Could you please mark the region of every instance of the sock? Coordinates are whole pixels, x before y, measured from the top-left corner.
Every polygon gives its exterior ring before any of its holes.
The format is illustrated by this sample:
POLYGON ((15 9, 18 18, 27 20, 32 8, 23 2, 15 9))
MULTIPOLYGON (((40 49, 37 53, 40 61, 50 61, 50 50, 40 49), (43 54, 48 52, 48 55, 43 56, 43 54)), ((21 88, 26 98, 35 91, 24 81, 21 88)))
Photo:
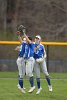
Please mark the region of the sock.
POLYGON ((29 78, 29 81, 32 88, 34 85, 34 80, 33 76, 29 78))
POLYGON ((19 78, 19 84, 22 89, 23 87, 23 78, 19 78))
POLYGON ((46 79, 48 83, 48 85, 51 85, 50 80, 49 76, 48 78, 47 76, 46 79))
POLYGON ((40 87, 40 78, 35 79, 37 80, 37 84, 39 90, 40 87))

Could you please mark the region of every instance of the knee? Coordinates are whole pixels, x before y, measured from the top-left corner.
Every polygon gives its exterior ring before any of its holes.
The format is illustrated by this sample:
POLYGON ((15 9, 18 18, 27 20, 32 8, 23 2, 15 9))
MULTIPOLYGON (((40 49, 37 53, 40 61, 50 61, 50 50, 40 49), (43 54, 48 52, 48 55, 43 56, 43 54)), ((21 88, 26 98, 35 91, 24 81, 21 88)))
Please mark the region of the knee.
POLYGON ((19 73, 19 78, 23 78, 24 76, 24 75, 19 73))
POLYGON ((49 77, 49 73, 48 72, 44 72, 45 76, 45 77, 49 77))
POLYGON ((46 77, 44 78, 50 78, 49 74, 44 76, 46 77))
POLYGON ((23 79, 23 75, 19 75, 19 79, 23 79))
POLYGON ((37 82, 40 82, 40 78, 36 78, 37 82))
POLYGON ((26 76, 31 77, 34 75, 31 73, 26 72, 26 76))

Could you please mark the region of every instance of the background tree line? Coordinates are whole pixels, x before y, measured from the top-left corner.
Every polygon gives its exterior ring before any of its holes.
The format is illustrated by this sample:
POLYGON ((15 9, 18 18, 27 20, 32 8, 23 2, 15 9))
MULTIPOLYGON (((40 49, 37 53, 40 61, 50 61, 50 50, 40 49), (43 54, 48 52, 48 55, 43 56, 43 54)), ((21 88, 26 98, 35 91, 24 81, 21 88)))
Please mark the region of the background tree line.
POLYGON ((18 25, 23 24, 25 27, 26 25, 27 31, 30 35, 35 36, 36 34, 40 34, 42 37, 44 41, 45 38, 45 41, 67 41, 67 19, 66 21, 67 17, 67 0, 0 0, 0 39, 3 40, 5 39, 14 40, 16 36, 16 34, 15 33, 18 25), (11 37, 11 36, 15 36, 15 37, 11 37))

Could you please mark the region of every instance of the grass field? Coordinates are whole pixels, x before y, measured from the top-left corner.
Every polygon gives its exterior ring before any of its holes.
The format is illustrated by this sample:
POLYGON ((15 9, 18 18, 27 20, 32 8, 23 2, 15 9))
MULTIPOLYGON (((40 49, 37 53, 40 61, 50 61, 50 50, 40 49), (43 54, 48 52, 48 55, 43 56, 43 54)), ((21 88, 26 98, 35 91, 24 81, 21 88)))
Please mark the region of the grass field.
MULTIPOLYGON (((41 80, 41 87, 43 88, 41 93, 38 95, 36 95, 37 87, 34 92, 30 94, 28 92, 30 86, 28 81, 25 76, 24 85, 26 89, 26 94, 21 93, 17 88, 17 84, 18 82, 17 78, 18 76, 18 72, 0 72, 0 100, 61 100, 59 99, 63 100, 67 100, 67 73, 62 73, 64 74, 60 73, 50 73, 52 85, 53 85, 53 92, 49 92, 48 89, 47 83, 46 80, 41 80)), ((45 78, 44 77, 41 73, 41 78, 45 78)), ((35 81, 35 86, 36 84, 36 79, 35 81)))

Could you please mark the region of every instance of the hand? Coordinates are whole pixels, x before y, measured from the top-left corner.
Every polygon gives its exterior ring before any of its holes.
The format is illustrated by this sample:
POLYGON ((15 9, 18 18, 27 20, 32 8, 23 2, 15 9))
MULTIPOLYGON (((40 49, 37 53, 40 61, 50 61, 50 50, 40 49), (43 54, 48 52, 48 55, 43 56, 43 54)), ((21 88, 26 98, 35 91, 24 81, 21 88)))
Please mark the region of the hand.
POLYGON ((44 60, 44 58, 40 58, 35 60, 37 61, 35 62, 42 63, 44 60))
POLYGON ((18 46, 14 49, 17 51, 20 51, 20 46, 18 46))
POLYGON ((19 31, 17 31, 16 34, 19 35, 22 33, 19 31))

